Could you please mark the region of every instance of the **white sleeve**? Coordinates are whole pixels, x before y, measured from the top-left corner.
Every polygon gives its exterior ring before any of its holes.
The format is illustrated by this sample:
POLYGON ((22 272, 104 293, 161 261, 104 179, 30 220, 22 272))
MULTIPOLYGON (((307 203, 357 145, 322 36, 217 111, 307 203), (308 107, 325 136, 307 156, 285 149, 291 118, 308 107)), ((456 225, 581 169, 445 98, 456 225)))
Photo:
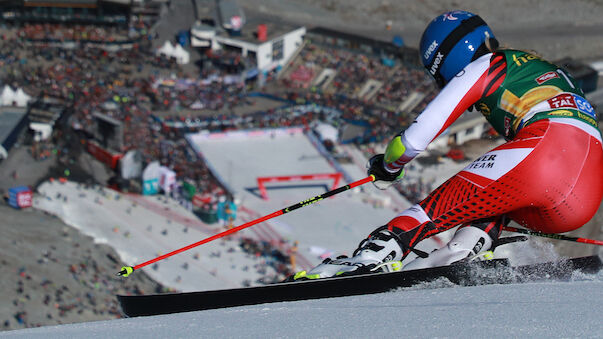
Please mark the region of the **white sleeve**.
POLYGON ((455 121, 467 108, 481 98, 481 80, 489 68, 491 53, 490 53, 479 58, 471 63, 451 80, 418 116, 408 129, 405 130, 402 136, 402 141, 406 149, 405 158, 413 158, 418 154, 426 149, 429 144, 455 121))

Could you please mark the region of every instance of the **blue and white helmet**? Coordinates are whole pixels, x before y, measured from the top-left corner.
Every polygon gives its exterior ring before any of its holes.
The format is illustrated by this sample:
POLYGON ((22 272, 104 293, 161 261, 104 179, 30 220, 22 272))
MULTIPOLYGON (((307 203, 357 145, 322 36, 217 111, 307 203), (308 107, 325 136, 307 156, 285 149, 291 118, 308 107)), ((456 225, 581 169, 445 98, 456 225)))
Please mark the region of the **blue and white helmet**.
POLYGON ((494 35, 486 23, 478 15, 465 11, 458 10, 445 13, 433 19, 424 32, 420 42, 420 51, 422 63, 430 74, 434 77, 439 86, 443 87, 472 61, 486 52, 485 41, 490 38, 494 39, 494 35))

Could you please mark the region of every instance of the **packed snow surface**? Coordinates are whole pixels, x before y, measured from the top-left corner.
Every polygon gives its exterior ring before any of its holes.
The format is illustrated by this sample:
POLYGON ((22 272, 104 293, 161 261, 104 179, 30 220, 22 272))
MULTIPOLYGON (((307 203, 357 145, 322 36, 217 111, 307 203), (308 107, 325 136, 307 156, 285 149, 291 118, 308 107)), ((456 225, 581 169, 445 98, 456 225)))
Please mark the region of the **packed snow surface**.
POLYGON ((435 337, 458 338, 481 338, 485 337, 502 338, 516 337, 525 338, 565 338, 570 337, 591 338, 600 337, 603 330, 603 274, 592 276, 578 276, 570 282, 554 282, 464 287, 450 287, 444 282, 379 294, 293 302, 286 302, 185 313, 48 327, 0 333, 0 336, 31 338, 110 338, 114 337, 133 338, 214 338, 218 337, 267 338, 305 338, 310 337, 333 338, 431 338, 435 337))

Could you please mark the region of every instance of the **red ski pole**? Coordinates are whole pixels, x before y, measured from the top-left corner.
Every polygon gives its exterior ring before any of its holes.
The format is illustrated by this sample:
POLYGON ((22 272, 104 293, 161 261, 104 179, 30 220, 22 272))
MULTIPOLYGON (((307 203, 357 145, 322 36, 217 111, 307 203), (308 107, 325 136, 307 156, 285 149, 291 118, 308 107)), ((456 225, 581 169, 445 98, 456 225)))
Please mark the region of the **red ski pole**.
POLYGON ((599 240, 577 237, 572 237, 559 234, 549 233, 545 233, 512 227, 508 226, 503 226, 503 230, 511 232, 521 233, 524 234, 545 237, 560 240, 564 240, 577 242, 589 244, 599 245, 603 246, 603 241, 599 240))
POLYGON ((302 201, 283 209, 274 212, 270 214, 225 231, 214 235, 176 250, 134 266, 124 266, 116 275, 127 277, 134 271, 148 265, 196 247, 239 231, 259 223, 287 213, 292 211, 312 204, 329 197, 375 180, 375 176, 371 175, 365 178, 327 192, 309 199, 302 201))

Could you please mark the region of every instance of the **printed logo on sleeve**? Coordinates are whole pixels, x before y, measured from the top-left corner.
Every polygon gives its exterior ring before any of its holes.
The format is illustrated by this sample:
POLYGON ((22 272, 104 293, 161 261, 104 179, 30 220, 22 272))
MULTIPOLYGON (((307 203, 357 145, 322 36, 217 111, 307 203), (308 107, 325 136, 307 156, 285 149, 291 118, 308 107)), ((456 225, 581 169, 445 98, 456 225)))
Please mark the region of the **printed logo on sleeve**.
POLYGON ((573 98, 576 105, 578 109, 579 110, 591 116, 596 118, 595 110, 594 109, 592 105, 584 98, 578 95, 574 94, 573 93, 573 98))
POLYGON ((559 77, 558 73, 554 71, 550 71, 550 72, 545 73, 536 78, 535 81, 540 85, 547 81, 548 81, 555 78, 559 78, 559 77))
POLYGON ((574 99, 573 95, 569 93, 562 93, 548 100, 547 100, 551 108, 572 108, 576 109, 578 108, 574 99))
POLYGON ((572 93, 562 93, 548 100, 547 101, 550 107, 554 109, 565 108, 576 109, 592 117, 596 117, 595 111, 592 105, 584 98, 576 94, 572 93))
POLYGON ((505 116, 504 119, 504 136, 507 137, 509 136, 511 129, 511 118, 507 116, 505 116))

